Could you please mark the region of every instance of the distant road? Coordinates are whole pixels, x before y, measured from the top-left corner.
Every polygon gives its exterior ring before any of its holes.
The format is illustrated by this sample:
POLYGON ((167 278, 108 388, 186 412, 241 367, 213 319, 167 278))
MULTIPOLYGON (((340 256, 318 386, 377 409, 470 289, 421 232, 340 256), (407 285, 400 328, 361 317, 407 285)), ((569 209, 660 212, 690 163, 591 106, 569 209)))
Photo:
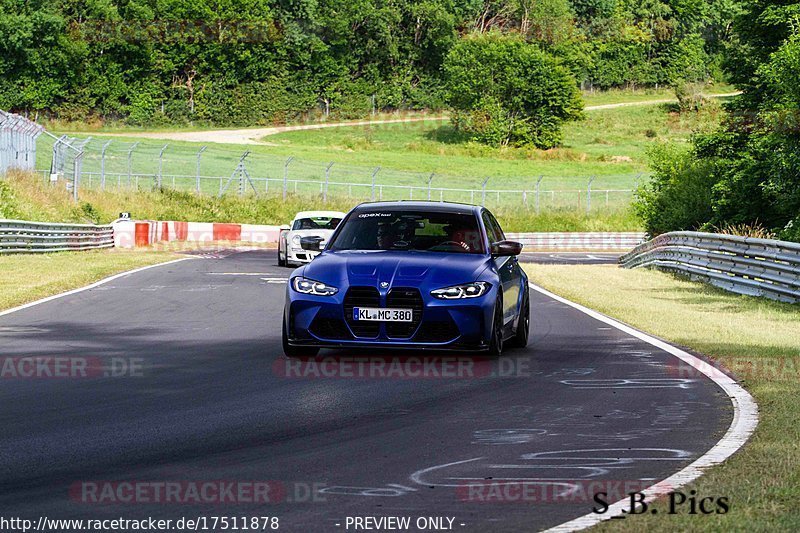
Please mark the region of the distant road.
MULTIPOLYGON (((330 123, 319 123, 257 128, 229 129, 194 131, 133 132, 127 133, 99 133, 104 136, 133 137, 179 141, 230 144, 270 144, 261 140, 262 138, 286 132, 340 127, 371 126, 384 124, 407 123, 435 120, 445 121, 449 119, 446 114, 392 119, 367 120, 330 123)), ((676 102, 675 98, 634 102, 628 102, 598 105, 584 107, 585 111, 591 111, 627 107, 655 105, 676 102)), ((741 93, 734 93, 707 95, 713 98, 721 98, 735 96, 741 93)))

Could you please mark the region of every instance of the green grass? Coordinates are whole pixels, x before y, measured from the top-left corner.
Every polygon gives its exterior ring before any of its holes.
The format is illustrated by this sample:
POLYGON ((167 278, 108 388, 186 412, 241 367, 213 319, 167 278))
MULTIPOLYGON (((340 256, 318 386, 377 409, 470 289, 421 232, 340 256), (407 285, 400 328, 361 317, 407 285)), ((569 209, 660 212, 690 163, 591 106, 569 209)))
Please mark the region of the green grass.
MULTIPOLYGON (((297 211, 320 209, 323 205, 319 195, 296 195, 291 193, 285 202, 280 195, 227 195, 221 198, 182 191, 127 190, 115 191, 84 190, 77 205, 63 186, 46 184, 37 174, 11 173, 5 181, 0 181, 0 218, 62 222, 105 223, 115 220, 120 212, 130 212, 133 218, 156 220, 185 220, 199 222, 230 222, 279 225, 289 223, 297 211)), ((502 205, 493 210, 507 231, 595 231, 640 230, 640 225, 628 208, 597 208, 589 217, 579 210, 566 208, 544 210, 537 216, 532 204, 528 208, 502 205)), ((341 196, 330 197, 326 208, 346 211, 358 203, 357 199, 341 196)))
POLYGON ((117 249, 77 252, 65 252, 45 254, 0 255, 0 311, 89 284, 114 274, 140 267, 173 260, 178 256, 170 253, 146 251, 122 251, 117 249))
MULTIPOLYGON (((658 89, 653 88, 637 89, 613 89, 605 91, 584 91, 582 94, 585 106, 603 105, 636 102, 642 102, 654 100, 675 100, 675 93, 673 89, 669 87, 662 87, 658 89)), ((734 93, 737 89, 734 86, 726 84, 717 84, 706 88, 703 93, 708 96, 734 93)))
POLYGON ((532 281, 567 298, 597 310, 649 333, 707 355, 735 372, 759 405, 760 421, 755 434, 742 450, 724 464, 714 468, 685 490, 696 490, 700 496, 729 496, 731 511, 723 515, 695 516, 685 514, 669 516, 664 502, 658 503, 658 513, 607 522, 596 529, 604 531, 777 531, 800 531, 800 426, 796 417, 800 409, 800 315, 798 307, 755 298, 738 296, 662 273, 644 270, 627 270, 606 266, 557 266, 525 265, 532 281))

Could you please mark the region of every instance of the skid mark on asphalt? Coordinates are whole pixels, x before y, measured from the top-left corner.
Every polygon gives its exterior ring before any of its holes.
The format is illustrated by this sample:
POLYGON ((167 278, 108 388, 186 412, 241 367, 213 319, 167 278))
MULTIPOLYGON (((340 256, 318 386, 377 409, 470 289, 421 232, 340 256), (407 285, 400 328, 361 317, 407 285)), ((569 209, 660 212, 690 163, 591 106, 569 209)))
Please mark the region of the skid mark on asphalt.
POLYGON ((474 431, 472 444, 489 445, 512 445, 529 443, 537 440, 541 437, 547 435, 548 431, 543 429, 529 428, 516 428, 514 429, 487 429, 474 431))
POLYGON ((654 378, 650 379, 600 379, 578 380, 563 380, 559 382, 576 389, 612 389, 616 390, 627 389, 677 388, 684 389, 690 389, 698 380, 683 378, 654 378))

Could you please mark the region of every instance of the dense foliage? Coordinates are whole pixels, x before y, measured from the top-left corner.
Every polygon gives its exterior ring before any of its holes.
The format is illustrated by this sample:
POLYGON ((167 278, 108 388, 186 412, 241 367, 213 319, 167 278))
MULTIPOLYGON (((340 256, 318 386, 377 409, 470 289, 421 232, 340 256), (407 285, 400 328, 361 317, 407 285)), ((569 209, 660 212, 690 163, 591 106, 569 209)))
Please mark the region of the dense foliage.
POLYGON ((444 105, 443 63, 454 45, 470 34, 497 31, 517 34, 553 56, 573 73, 577 83, 587 87, 642 86, 716 77, 720 75, 722 53, 730 44, 730 19, 736 12, 739 0, 54 0, 0 0, 0 108, 55 116, 62 119, 122 118, 134 124, 183 123, 250 124, 290 120, 308 113, 328 113, 340 117, 364 115, 373 109, 438 108, 444 105))
POLYGON ((569 71, 557 63, 554 58, 518 37, 492 33, 465 39, 453 47, 445 62, 446 82, 449 103, 453 109, 451 120, 457 131, 466 134, 476 141, 496 146, 507 145, 531 145, 545 149, 557 146, 561 140, 561 126, 563 122, 580 118, 582 107, 580 93, 569 71))
POLYGON ((732 224, 764 227, 784 239, 800 241, 800 91, 798 83, 800 62, 800 3, 783 0, 755 0, 746 4, 746 10, 734 21, 738 45, 730 52, 730 62, 733 79, 744 92, 730 107, 728 118, 717 132, 696 137, 689 151, 666 153, 662 151, 654 154, 655 180, 640 191, 637 207, 649 230, 654 233, 684 229, 710 229, 732 224))

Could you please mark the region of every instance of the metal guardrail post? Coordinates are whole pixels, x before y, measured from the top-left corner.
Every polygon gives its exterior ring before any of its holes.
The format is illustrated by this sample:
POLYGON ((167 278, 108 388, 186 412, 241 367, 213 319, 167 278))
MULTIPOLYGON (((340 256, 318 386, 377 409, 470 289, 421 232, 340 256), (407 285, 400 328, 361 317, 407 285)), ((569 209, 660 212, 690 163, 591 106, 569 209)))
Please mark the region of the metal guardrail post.
POLYGON ((490 177, 486 177, 483 181, 481 185, 482 189, 482 201, 481 205, 485 208, 486 202, 486 187, 490 177))
POLYGON ((427 183, 428 189, 428 201, 432 200, 431 199, 431 190, 432 180, 434 179, 435 173, 431 173, 431 174, 428 179, 427 183))
POLYGON ((591 201, 592 185, 595 180, 596 176, 592 176, 589 180, 587 188, 587 215, 590 213, 591 209, 591 201))

